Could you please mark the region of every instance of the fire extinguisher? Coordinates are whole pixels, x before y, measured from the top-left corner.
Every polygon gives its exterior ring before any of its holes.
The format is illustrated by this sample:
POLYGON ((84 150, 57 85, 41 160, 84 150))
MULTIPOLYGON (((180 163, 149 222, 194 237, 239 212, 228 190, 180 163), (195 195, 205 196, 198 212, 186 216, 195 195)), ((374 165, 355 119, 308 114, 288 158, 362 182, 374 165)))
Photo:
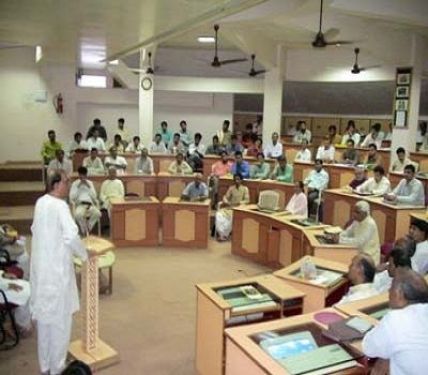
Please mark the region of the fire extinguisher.
POLYGON ((63 98, 61 93, 56 94, 53 99, 53 104, 55 108, 56 112, 56 113, 61 114, 63 113, 63 98))

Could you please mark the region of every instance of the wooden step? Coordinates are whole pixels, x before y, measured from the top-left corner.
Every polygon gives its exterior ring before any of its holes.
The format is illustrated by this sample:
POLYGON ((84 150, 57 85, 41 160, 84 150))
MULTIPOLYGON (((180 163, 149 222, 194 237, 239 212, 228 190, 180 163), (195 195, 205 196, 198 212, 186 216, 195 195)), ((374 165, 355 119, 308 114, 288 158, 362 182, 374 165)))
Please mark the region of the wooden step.
POLYGON ((8 206, 4 207, 0 207, 0 224, 7 223, 13 226, 17 230, 19 234, 31 234, 31 226, 33 219, 34 206, 16 206, 14 207, 8 206))
POLYGON ((43 169, 41 163, 41 162, 8 162, 4 164, 0 164, 0 182, 13 181, 42 181, 42 173, 43 169))
POLYGON ((41 182, 21 182, 0 182, 0 206, 21 206, 34 205, 37 199, 44 194, 45 190, 44 184, 41 182))

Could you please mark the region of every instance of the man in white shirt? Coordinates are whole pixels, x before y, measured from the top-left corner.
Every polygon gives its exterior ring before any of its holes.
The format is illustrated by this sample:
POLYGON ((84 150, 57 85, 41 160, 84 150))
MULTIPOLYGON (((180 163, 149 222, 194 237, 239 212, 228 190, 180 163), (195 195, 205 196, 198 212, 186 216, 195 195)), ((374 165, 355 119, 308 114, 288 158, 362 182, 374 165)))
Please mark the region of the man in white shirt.
POLYGON ((69 346, 72 327, 72 315, 79 310, 79 300, 73 263, 73 257, 77 256, 83 261, 87 261, 88 253, 78 234, 78 228, 65 201, 68 196, 69 180, 65 174, 56 172, 48 179, 48 188, 49 192, 37 200, 34 212, 34 219, 31 227, 32 235, 30 283, 31 288, 30 305, 31 315, 37 326, 37 334, 38 356, 41 374, 59 374, 63 371, 69 346))
POLYGON ((86 142, 82 140, 82 133, 78 132, 74 133, 74 138, 72 142, 70 142, 68 149, 68 156, 71 160, 72 159, 76 150, 88 150, 86 142))
POLYGON ((319 146, 317 151, 316 158, 316 159, 320 159, 324 162, 330 163, 334 161, 335 157, 335 148, 331 143, 330 137, 329 136, 325 136, 323 140, 323 145, 319 146))
POLYGON ((354 257, 349 267, 348 278, 352 285, 347 294, 343 296, 341 300, 336 305, 340 305, 372 297, 380 293, 375 288, 373 282, 376 270, 375 265, 371 257, 364 254, 359 254, 354 257))
POLYGON ((70 201, 74 208, 74 216, 82 234, 86 234, 90 233, 92 229, 101 217, 101 213, 98 207, 97 194, 92 181, 87 179, 88 171, 86 167, 81 166, 78 169, 79 178, 72 183, 69 196, 70 201))
POLYGON ((100 189, 99 197, 103 208, 107 210, 110 218, 111 212, 112 201, 116 198, 123 199, 125 194, 125 191, 123 183, 120 179, 117 178, 117 173, 116 168, 112 167, 108 169, 108 179, 103 182, 100 189))
POLYGON ((106 157, 104 162, 105 166, 106 169, 115 168, 118 172, 118 174, 124 174, 125 171, 127 166, 127 162, 125 158, 121 156, 118 156, 117 148, 113 147, 110 150, 110 155, 106 157))
POLYGON ((298 130, 293 138, 293 142, 298 144, 302 143, 303 139, 307 140, 309 144, 311 141, 311 132, 306 127, 306 122, 304 121, 299 121, 297 125, 298 130))
POLYGON ((371 257, 376 265, 380 263, 380 244, 377 224, 370 214, 370 207, 368 202, 364 201, 359 201, 353 206, 352 215, 353 220, 350 226, 342 232, 335 238, 338 243, 343 244, 347 244, 355 246, 363 253, 371 257))
POLYGON ((128 131, 125 129, 124 125, 125 121, 124 118, 119 118, 118 121, 118 128, 117 128, 115 133, 119 135, 120 135, 122 143, 123 143, 123 147, 126 147, 130 143, 130 139, 128 131))
POLYGON ((305 139, 303 139, 301 144, 302 144, 301 148, 297 153, 294 160, 296 161, 303 162, 310 162, 312 158, 312 153, 308 147, 308 141, 305 139))
POLYGON ((305 179, 303 183, 307 186, 308 200, 308 215, 316 215, 318 205, 317 200, 322 192, 328 187, 329 180, 329 176, 327 172, 323 168, 323 161, 320 159, 316 159, 315 162, 314 168, 305 179))
POLYGON ((176 155, 179 153, 181 153, 185 154, 186 152, 186 148, 184 144, 182 142, 180 138, 180 134, 178 133, 174 133, 172 142, 169 143, 168 148, 169 153, 176 155))
POLYGON ((381 196, 390 192, 390 181, 385 176, 385 172, 382 166, 378 165, 373 169, 374 177, 371 177, 364 182, 360 185, 355 188, 355 192, 362 194, 370 194, 377 195, 381 196))
POLYGON ((402 147, 400 147, 396 150, 397 158, 392 164, 390 170, 392 172, 403 173, 406 165, 412 164, 414 165, 416 170, 418 169, 418 163, 414 162, 407 157, 406 156, 406 150, 402 147))
POLYGON ((154 173, 153 160, 148 156, 148 152, 147 148, 143 148, 141 152, 141 156, 136 160, 135 167, 135 174, 153 175, 154 173))
POLYGON ((404 168, 404 178, 400 182, 394 189, 391 194, 385 195, 385 198, 388 202, 401 204, 419 206, 425 206, 425 198, 424 187, 421 181, 415 178, 415 169, 414 165, 410 164, 404 168))
POLYGON ((163 143, 161 134, 157 133, 155 136, 154 141, 150 144, 149 149, 149 153, 152 154, 165 154, 168 152, 164 142, 163 143))
POLYGON ((63 150, 57 150, 56 153, 56 158, 50 161, 49 166, 48 164, 47 172, 48 176, 53 174, 56 171, 63 171, 67 176, 68 177, 71 175, 73 167, 71 161, 65 158, 65 154, 63 150))
POLYGON ((345 133, 342 137, 341 143, 343 146, 347 145, 348 140, 352 139, 354 142, 354 146, 356 147, 359 145, 361 137, 359 133, 357 132, 355 123, 353 120, 349 120, 346 128, 345 133))
POLYGON ((365 335, 362 344, 363 353, 369 357, 389 360, 389 374, 394 375, 426 375, 428 366, 428 285, 422 276, 411 270, 399 270, 394 279, 389 294, 389 304, 391 309, 374 328, 365 335))
POLYGON ((284 209, 294 215, 300 215, 307 219, 308 214, 307 203, 307 198, 304 192, 304 185, 302 181, 297 181, 294 185, 294 193, 290 200, 284 209))
POLYGON ((409 237, 413 239, 416 243, 416 249, 414 254, 411 259, 412 263, 412 269, 421 274, 424 275, 428 273, 428 239, 427 241, 428 233, 428 222, 423 220, 412 218, 409 230, 409 237))
POLYGON ((180 137, 180 140, 185 147, 187 148, 190 144, 192 139, 192 135, 191 134, 187 129, 187 123, 185 120, 181 120, 179 125, 180 127, 179 133, 180 137))
POLYGON ((132 143, 129 143, 126 149, 126 152, 140 153, 144 147, 142 143, 140 141, 140 137, 138 136, 134 136, 133 139, 132 143))
POLYGON ((103 175, 105 174, 105 169, 102 160, 98 156, 98 151, 96 148, 92 148, 90 154, 90 156, 85 157, 83 161, 83 166, 87 168, 89 177, 90 176, 103 175))
POLYGON ((99 151, 106 151, 106 148, 104 140, 99 136, 99 130, 95 129, 92 133, 92 136, 89 137, 86 142, 87 144, 88 149, 93 150, 91 149, 95 148, 99 151))
POLYGON ((272 142, 271 142, 265 147, 264 152, 265 157, 277 159, 279 157, 283 155, 283 146, 281 142, 279 142, 279 136, 277 132, 272 133, 272 142))
POLYGON ((374 144, 378 147, 376 148, 379 149, 382 147, 382 141, 384 137, 384 136, 383 132, 379 131, 381 130, 381 124, 379 123, 375 123, 372 127, 371 131, 365 138, 361 145, 362 148, 368 148, 370 144, 374 144))
POLYGON ((199 170, 201 170, 203 166, 203 160, 205 153, 206 149, 205 145, 201 143, 202 136, 200 133, 196 133, 194 137, 194 142, 189 145, 188 152, 188 162, 194 171, 199 170))

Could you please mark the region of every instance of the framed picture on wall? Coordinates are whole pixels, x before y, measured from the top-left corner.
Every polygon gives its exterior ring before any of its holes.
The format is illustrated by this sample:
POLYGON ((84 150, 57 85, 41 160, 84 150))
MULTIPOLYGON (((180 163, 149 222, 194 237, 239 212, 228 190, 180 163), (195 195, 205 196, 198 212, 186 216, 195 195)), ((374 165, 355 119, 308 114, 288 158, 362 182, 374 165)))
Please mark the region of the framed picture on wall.
POLYGON ((409 96, 409 87, 407 86, 400 87, 400 86, 396 88, 396 98, 408 98, 409 96))
POLYGON ((397 85, 409 85, 410 83, 410 73, 400 73, 402 74, 397 74, 397 85))
POLYGON ((407 112, 405 111, 396 111, 395 114, 395 126, 398 127, 404 127, 406 126, 406 122, 407 112))
POLYGON ((396 103, 395 107, 396 111, 407 111, 408 109, 408 102, 410 102, 406 99, 399 99, 401 100, 396 100, 395 105, 396 103))

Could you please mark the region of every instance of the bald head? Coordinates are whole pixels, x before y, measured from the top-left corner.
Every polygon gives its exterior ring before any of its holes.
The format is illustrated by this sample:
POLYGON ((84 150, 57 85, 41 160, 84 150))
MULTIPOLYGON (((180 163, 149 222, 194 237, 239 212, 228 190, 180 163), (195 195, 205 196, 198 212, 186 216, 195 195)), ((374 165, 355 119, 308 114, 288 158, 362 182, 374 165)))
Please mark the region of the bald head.
POLYGON ((410 269, 401 268, 396 270, 396 272, 389 294, 391 308, 402 308, 410 304, 423 303, 428 303, 428 285, 424 278, 420 274, 410 269))

